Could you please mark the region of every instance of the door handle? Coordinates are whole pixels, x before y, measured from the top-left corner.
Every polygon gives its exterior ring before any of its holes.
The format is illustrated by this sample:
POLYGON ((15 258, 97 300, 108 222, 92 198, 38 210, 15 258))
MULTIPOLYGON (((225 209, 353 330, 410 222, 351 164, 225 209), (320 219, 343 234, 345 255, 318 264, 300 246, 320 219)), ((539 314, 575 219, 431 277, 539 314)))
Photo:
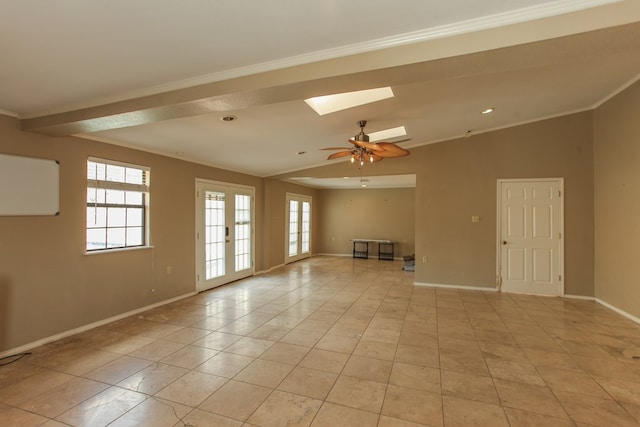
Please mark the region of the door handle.
POLYGON ((504 239, 502 242, 502 245, 506 245, 507 243, 506 239, 505 241, 504 239))

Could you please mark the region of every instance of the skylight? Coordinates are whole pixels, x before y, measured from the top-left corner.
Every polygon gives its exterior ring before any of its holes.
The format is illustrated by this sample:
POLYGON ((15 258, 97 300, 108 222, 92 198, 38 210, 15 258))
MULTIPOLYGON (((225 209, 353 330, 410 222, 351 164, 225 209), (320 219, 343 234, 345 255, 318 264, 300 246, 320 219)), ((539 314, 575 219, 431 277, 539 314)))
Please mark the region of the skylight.
POLYGON ((373 132, 368 134, 370 142, 381 141, 386 140, 397 137, 407 135, 406 130, 404 126, 373 132))
POLYGON ((390 98, 394 96, 393 92, 390 87, 378 88, 330 95, 316 97, 305 99, 305 102, 318 114, 322 116, 330 113, 390 98))

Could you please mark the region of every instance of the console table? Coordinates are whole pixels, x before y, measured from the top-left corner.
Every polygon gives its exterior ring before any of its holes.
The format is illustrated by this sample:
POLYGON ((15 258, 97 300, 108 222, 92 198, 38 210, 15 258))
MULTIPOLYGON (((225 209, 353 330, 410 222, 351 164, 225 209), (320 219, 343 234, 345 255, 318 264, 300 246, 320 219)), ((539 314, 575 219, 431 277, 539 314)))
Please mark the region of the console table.
POLYGON ((378 243, 378 260, 394 260, 394 242, 387 240, 365 239, 352 239, 353 245, 353 258, 368 258, 369 248, 369 243, 378 243))

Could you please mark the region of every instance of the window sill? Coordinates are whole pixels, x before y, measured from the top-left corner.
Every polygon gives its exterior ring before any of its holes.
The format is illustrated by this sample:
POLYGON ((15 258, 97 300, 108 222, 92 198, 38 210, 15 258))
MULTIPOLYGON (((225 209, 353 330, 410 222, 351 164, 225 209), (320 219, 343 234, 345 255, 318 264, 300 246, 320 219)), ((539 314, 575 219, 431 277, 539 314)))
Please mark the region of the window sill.
POLYGON ((108 254, 118 252, 125 252, 142 250, 153 249, 155 246, 150 245, 148 246, 143 246, 129 247, 121 248, 107 249, 91 251, 85 251, 83 255, 90 255, 108 254))

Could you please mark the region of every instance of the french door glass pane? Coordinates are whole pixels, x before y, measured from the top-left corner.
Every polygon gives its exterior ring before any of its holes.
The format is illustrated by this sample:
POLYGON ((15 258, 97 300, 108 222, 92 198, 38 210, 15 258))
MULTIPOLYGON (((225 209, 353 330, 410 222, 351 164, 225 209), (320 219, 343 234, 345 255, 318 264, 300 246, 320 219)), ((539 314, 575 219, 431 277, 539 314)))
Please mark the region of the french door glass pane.
POLYGON ((289 256, 294 256, 298 254, 298 228, 299 202, 294 200, 290 200, 289 213, 289 256))
POLYGON ((207 191, 205 195, 205 274, 206 280, 225 275, 225 194, 221 192, 207 191))
POLYGON ((247 195, 235 194, 235 201, 235 271, 244 270, 250 268, 250 264, 251 212, 251 198, 247 195))
POLYGON ((310 202, 302 202, 302 212, 301 235, 301 253, 308 253, 310 250, 310 215, 311 217, 310 202))

